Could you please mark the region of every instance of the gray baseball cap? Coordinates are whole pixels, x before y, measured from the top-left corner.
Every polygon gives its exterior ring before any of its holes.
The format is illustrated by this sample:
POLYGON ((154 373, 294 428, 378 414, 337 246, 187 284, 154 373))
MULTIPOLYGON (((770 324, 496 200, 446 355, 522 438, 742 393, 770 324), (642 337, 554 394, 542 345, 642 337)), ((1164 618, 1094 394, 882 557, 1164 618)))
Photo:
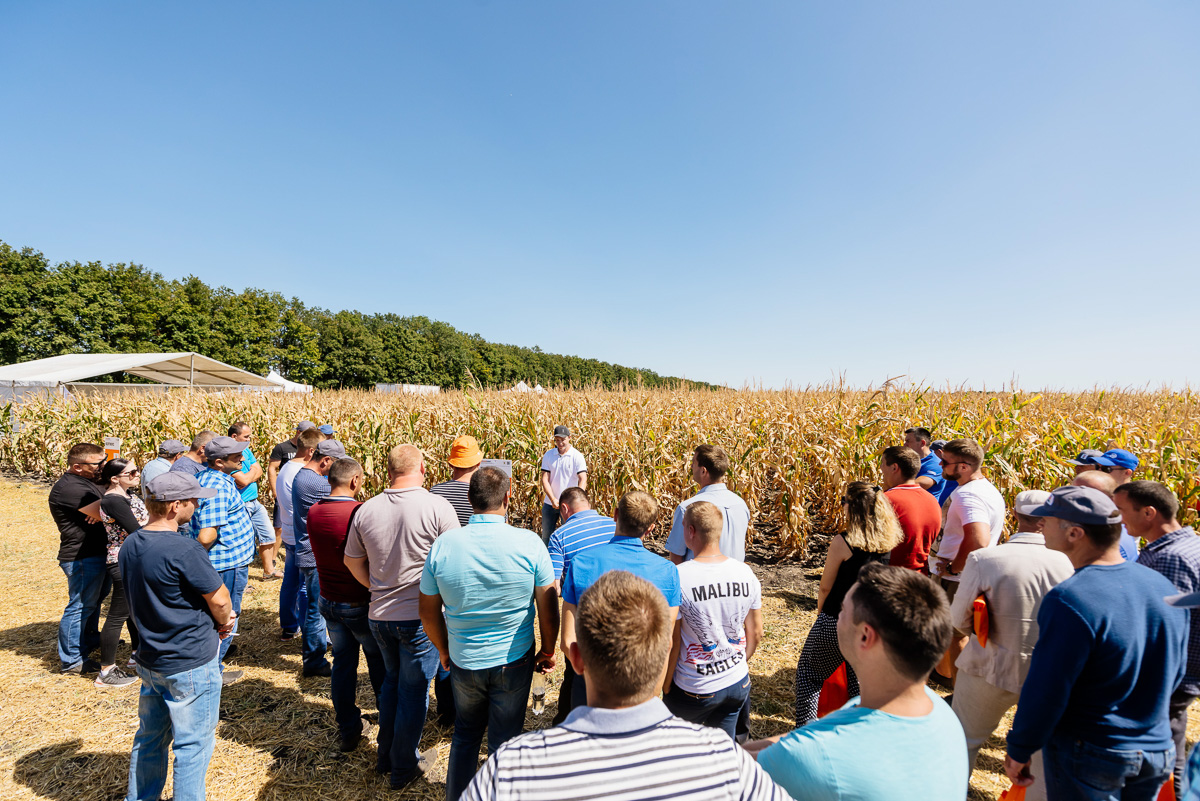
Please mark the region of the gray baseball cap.
POLYGON ((1025 490, 1018 494, 1014 501, 1014 510, 1017 514, 1031 516, 1034 510, 1046 504, 1051 497, 1051 493, 1041 490, 1025 490))
POLYGON ((931 450, 940 450, 944 448, 948 441, 941 439, 937 440, 933 440, 930 444, 931 450))
POLYGON ((554 427, 553 437, 570 437, 571 435, 569 428, 564 425, 558 425, 554 427))
POLYGON ((297 424, 296 429, 297 432, 301 432, 317 427, 314 423, 308 420, 302 420, 297 424))
POLYGON ((1105 455, 1101 451, 1094 449, 1085 449, 1079 453, 1075 459, 1070 459, 1066 460, 1068 463, 1076 465, 1097 465, 1096 458, 1105 455))
POLYGON ((343 445, 335 439, 323 441, 317 445, 314 451, 314 455, 318 457, 332 457, 340 459, 346 457, 346 452, 343 445))
POLYGON ((1045 503, 1022 513, 1034 517, 1054 517, 1081 525, 1109 525, 1121 522, 1121 514, 1111 499, 1101 491, 1089 487, 1067 486, 1055 489, 1045 503))
POLYGON ((147 482, 143 488, 145 499, 158 502, 167 502, 181 500, 211 498, 218 494, 216 489, 201 486, 194 476, 180 471, 171 471, 156 477, 147 482))
POLYGON ((246 444, 239 442, 228 436, 216 436, 204 447, 205 458, 209 460, 217 458, 222 458, 236 454, 242 453, 246 448, 246 444))
POLYGON ((179 440, 175 439, 170 439, 163 442, 158 449, 159 456, 172 456, 186 452, 190 449, 186 444, 179 440))

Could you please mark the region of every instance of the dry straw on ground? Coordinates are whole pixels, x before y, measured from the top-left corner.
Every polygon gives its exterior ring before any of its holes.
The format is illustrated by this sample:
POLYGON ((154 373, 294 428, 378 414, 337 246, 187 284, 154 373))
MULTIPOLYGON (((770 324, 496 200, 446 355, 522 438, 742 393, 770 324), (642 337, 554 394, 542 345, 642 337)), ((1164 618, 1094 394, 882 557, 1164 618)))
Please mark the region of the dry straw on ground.
POLYGON ((841 490, 849 480, 876 478, 878 452, 899 441, 906 426, 926 425, 940 438, 973 437, 985 445, 988 474, 1009 499, 1026 488, 1050 489, 1069 480, 1072 468, 1064 461, 1085 448, 1125 447, 1144 459, 1140 476, 1164 481, 1186 502, 1189 523, 1195 516, 1200 430, 1200 395, 1189 391, 1145 393, 1104 390, 1078 394, 995 393, 904 389, 857 391, 831 386, 799 392, 717 392, 654 390, 553 392, 545 395, 485 392, 414 396, 338 391, 264 397, 254 393, 197 394, 185 391, 149 395, 128 393, 81 399, 73 404, 35 402, 21 410, 18 430, 4 430, 8 415, 0 416, 0 465, 23 473, 58 474, 72 443, 109 436, 123 437, 126 452, 143 464, 166 437, 187 440, 204 427, 222 432, 235 419, 253 424, 255 452, 262 458, 302 418, 333 424, 349 453, 367 466, 369 492, 381 489, 388 446, 411 441, 427 452, 431 479, 448 478, 446 458, 451 440, 458 434, 474 434, 487 456, 514 461, 514 518, 534 522, 539 514, 538 466, 557 422, 576 431, 575 443, 588 459, 591 486, 598 504, 608 509, 628 489, 644 489, 663 504, 662 530, 676 504, 694 491, 689 468, 692 449, 702 441, 723 445, 734 463, 728 484, 749 501, 754 521, 752 536, 760 552, 781 558, 801 552, 808 534, 839 529, 841 490))
MULTIPOLYGON (((0 685, 0 799, 120 799, 127 780, 129 750, 137 723, 137 689, 98 691, 88 679, 58 674, 55 640, 58 617, 65 602, 65 581, 55 563, 58 536, 47 511, 45 485, 0 480, 0 573, 9 581, 4 604, 0 606, 0 651, 4 651, 4 680, 0 685)), ((280 643, 276 613, 278 582, 262 582, 259 567, 252 567, 236 664, 247 676, 223 692, 217 744, 208 776, 209 797, 215 801, 403 798, 442 801, 450 732, 427 723, 422 749, 436 748, 436 762, 429 776, 401 794, 389 792, 386 780, 374 774, 374 739, 347 756, 337 752, 328 679, 300 679, 299 642, 280 643)), ((815 614, 815 584, 820 568, 795 566, 756 568, 764 584, 765 640, 751 664, 753 679, 753 735, 768 736, 790 729, 795 662, 815 614)), ((992 738, 973 783, 972 798, 996 799, 1002 788, 1000 738, 992 738)), ((556 707, 559 670, 550 682, 545 715, 527 717, 526 729, 547 725, 556 707)), ((368 689, 358 698, 365 711, 375 712, 368 689)), ((360 690, 369 688, 364 667, 360 673, 360 690)), ((123 645, 117 656, 123 663, 129 648, 123 645)))

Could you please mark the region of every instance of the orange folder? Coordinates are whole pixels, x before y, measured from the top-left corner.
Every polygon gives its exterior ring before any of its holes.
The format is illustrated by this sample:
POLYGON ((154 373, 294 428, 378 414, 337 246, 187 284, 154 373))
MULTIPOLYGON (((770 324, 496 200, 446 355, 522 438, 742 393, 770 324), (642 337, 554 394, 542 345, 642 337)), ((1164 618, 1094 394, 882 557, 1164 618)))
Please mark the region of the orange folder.
POLYGON ((844 661, 823 684, 818 698, 818 719, 841 708, 849 701, 847 667, 844 661))
POLYGON ((985 595, 981 594, 973 601, 973 628, 976 635, 981 646, 986 647, 989 633, 989 624, 988 607, 985 595))
POLYGON ((1024 801, 1026 794, 1026 787, 1013 784, 999 796, 999 801, 1024 801))

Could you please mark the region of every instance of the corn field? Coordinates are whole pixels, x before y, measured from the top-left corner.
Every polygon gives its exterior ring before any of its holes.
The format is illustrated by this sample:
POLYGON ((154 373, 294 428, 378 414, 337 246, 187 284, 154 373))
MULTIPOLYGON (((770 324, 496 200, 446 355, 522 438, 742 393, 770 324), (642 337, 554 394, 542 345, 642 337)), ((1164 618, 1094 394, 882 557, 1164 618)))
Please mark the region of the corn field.
MULTIPOLYGON (((1185 522, 1194 522, 1200 452, 1200 395, 1191 391, 1146 393, 1101 390, 1077 394, 982 393, 914 389, 863 391, 832 386, 801 391, 710 392, 637 389, 615 392, 592 390, 554 392, 547 395, 451 392, 433 396, 386 395, 357 391, 328 391, 302 395, 174 391, 153 395, 125 392, 65 401, 33 400, 0 418, 0 468, 51 477, 64 470, 66 452, 76 442, 120 436, 124 455, 144 465, 165 438, 187 441, 205 427, 223 434, 235 419, 253 426, 253 448, 262 463, 275 443, 289 437, 298 419, 332 424, 349 455, 363 462, 371 495, 385 486, 387 449, 401 442, 416 444, 427 456, 428 484, 450 478, 446 460, 451 441, 461 433, 476 436, 486 456, 514 461, 513 520, 536 527, 540 508, 539 465, 555 424, 569 425, 589 467, 589 492, 597 509, 610 514, 618 497, 632 488, 648 491, 663 505, 655 537, 665 537, 675 505, 696 491, 689 472, 692 449, 704 441, 723 446, 733 463, 726 483, 747 501, 753 516, 751 540, 767 555, 782 559, 803 553, 810 533, 839 530, 841 490, 849 480, 879 480, 878 454, 889 445, 901 443, 906 426, 925 425, 939 438, 974 437, 987 451, 985 471, 1009 501, 1024 488, 1050 489, 1068 482, 1074 471, 1066 461, 1084 448, 1126 447, 1143 461, 1137 477, 1162 481, 1180 496, 1185 522)), ((271 492, 264 478, 259 493, 269 501, 271 492)))

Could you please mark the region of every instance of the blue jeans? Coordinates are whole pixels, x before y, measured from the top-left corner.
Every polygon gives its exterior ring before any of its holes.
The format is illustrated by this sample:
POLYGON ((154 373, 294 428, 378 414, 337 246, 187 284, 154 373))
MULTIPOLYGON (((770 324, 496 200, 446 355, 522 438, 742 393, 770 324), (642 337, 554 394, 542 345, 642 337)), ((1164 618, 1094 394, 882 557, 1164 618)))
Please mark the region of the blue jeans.
MULTIPOLYGON (((238 568, 232 568, 217 572, 229 593, 234 613, 240 616, 243 595, 248 583, 249 573, 249 565, 238 568)), ((233 636, 220 640, 218 655, 222 663, 230 646, 233 642, 233 636)), ((234 620, 233 633, 237 633, 240 620, 234 620)))
POLYGON ((541 538, 544 544, 548 544, 550 536, 557 527, 560 519, 560 511, 556 509, 550 504, 543 503, 542 507, 541 522, 541 538))
POLYGON ((418 747, 428 708, 429 683, 436 673, 439 660, 437 652, 423 630, 419 620, 399 621, 380 621, 371 619, 368 625, 379 645, 386 670, 386 676, 380 696, 379 717, 379 731, 377 739, 377 772, 390 773, 393 785, 405 784, 418 770, 418 747))
POLYGON ((206 772, 214 749, 221 692, 221 675, 218 658, 196 668, 166 676, 138 665, 137 671, 141 679, 139 706, 139 727, 133 743, 129 772, 127 801, 157 800, 161 797, 167 774, 169 745, 174 754, 174 801, 204 801, 206 772))
POLYGON ((381 651, 368 623, 368 605, 356 606, 320 598, 319 603, 320 612, 325 620, 333 651, 331 683, 331 697, 340 734, 344 737, 351 737, 362 733, 361 711, 356 703, 358 665, 360 646, 365 657, 372 687, 376 697, 377 708, 386 673, 381 651))
POLYGON ((329 643, 324 619, 320 611, 319 579, 317 568, 299 568, 306 591, 305 606, 301 608, 302 652, 303 672, 311 673, 327 664, 325 657, 329 643))
POLYGON ((281 630, 289 632, 295 632, 301 630, 301 610, 307 608, 307 593, 294 557, 294 546, 287 546, 284 568, 280 591, 280 603, 279 614, 281 630))
POLYGON ((101 555, 73 561, 60 562, 60 566, 68 580, 68 603, 61 618, 58 635, 58 650, 62 669, 66 670, 85 661, 91 640, 98 642, 100 633, 90 630, 96 628, 99 610, 107 577, 105 556, 101 555))
POLYGON ((1068 736, 1055 735, 1042 751, 1048 801, 1155 801, 1175 764, 1174 744, 1166 750, 1155 751, 1117 750, 1098 747, 1068 736))
POLYGON ((271 519, 265 509, 259 501, 255 500, 244 504, 252 523, 256 539, 256 548, 275 544, 275 535, 271 519))
POLYGON ((534 648, 528 654, 508 664, 470 671, 451 663, 451 675, 457 712, 447 771, 446 801, 456 801, 468 786, 478 769, 478 755, 486 728, 489 755, 505 742, 520 733, 523 727, 534 667, 534 648))
POLYGON ((750 694, 750 678, 748 676, 728 687, 705 694, 692 693, 681 689, 673 681, 669 691, 664 698, 665 705, 673 715, 694 723, 723 730, 734 740, 741 711, 750 694))

